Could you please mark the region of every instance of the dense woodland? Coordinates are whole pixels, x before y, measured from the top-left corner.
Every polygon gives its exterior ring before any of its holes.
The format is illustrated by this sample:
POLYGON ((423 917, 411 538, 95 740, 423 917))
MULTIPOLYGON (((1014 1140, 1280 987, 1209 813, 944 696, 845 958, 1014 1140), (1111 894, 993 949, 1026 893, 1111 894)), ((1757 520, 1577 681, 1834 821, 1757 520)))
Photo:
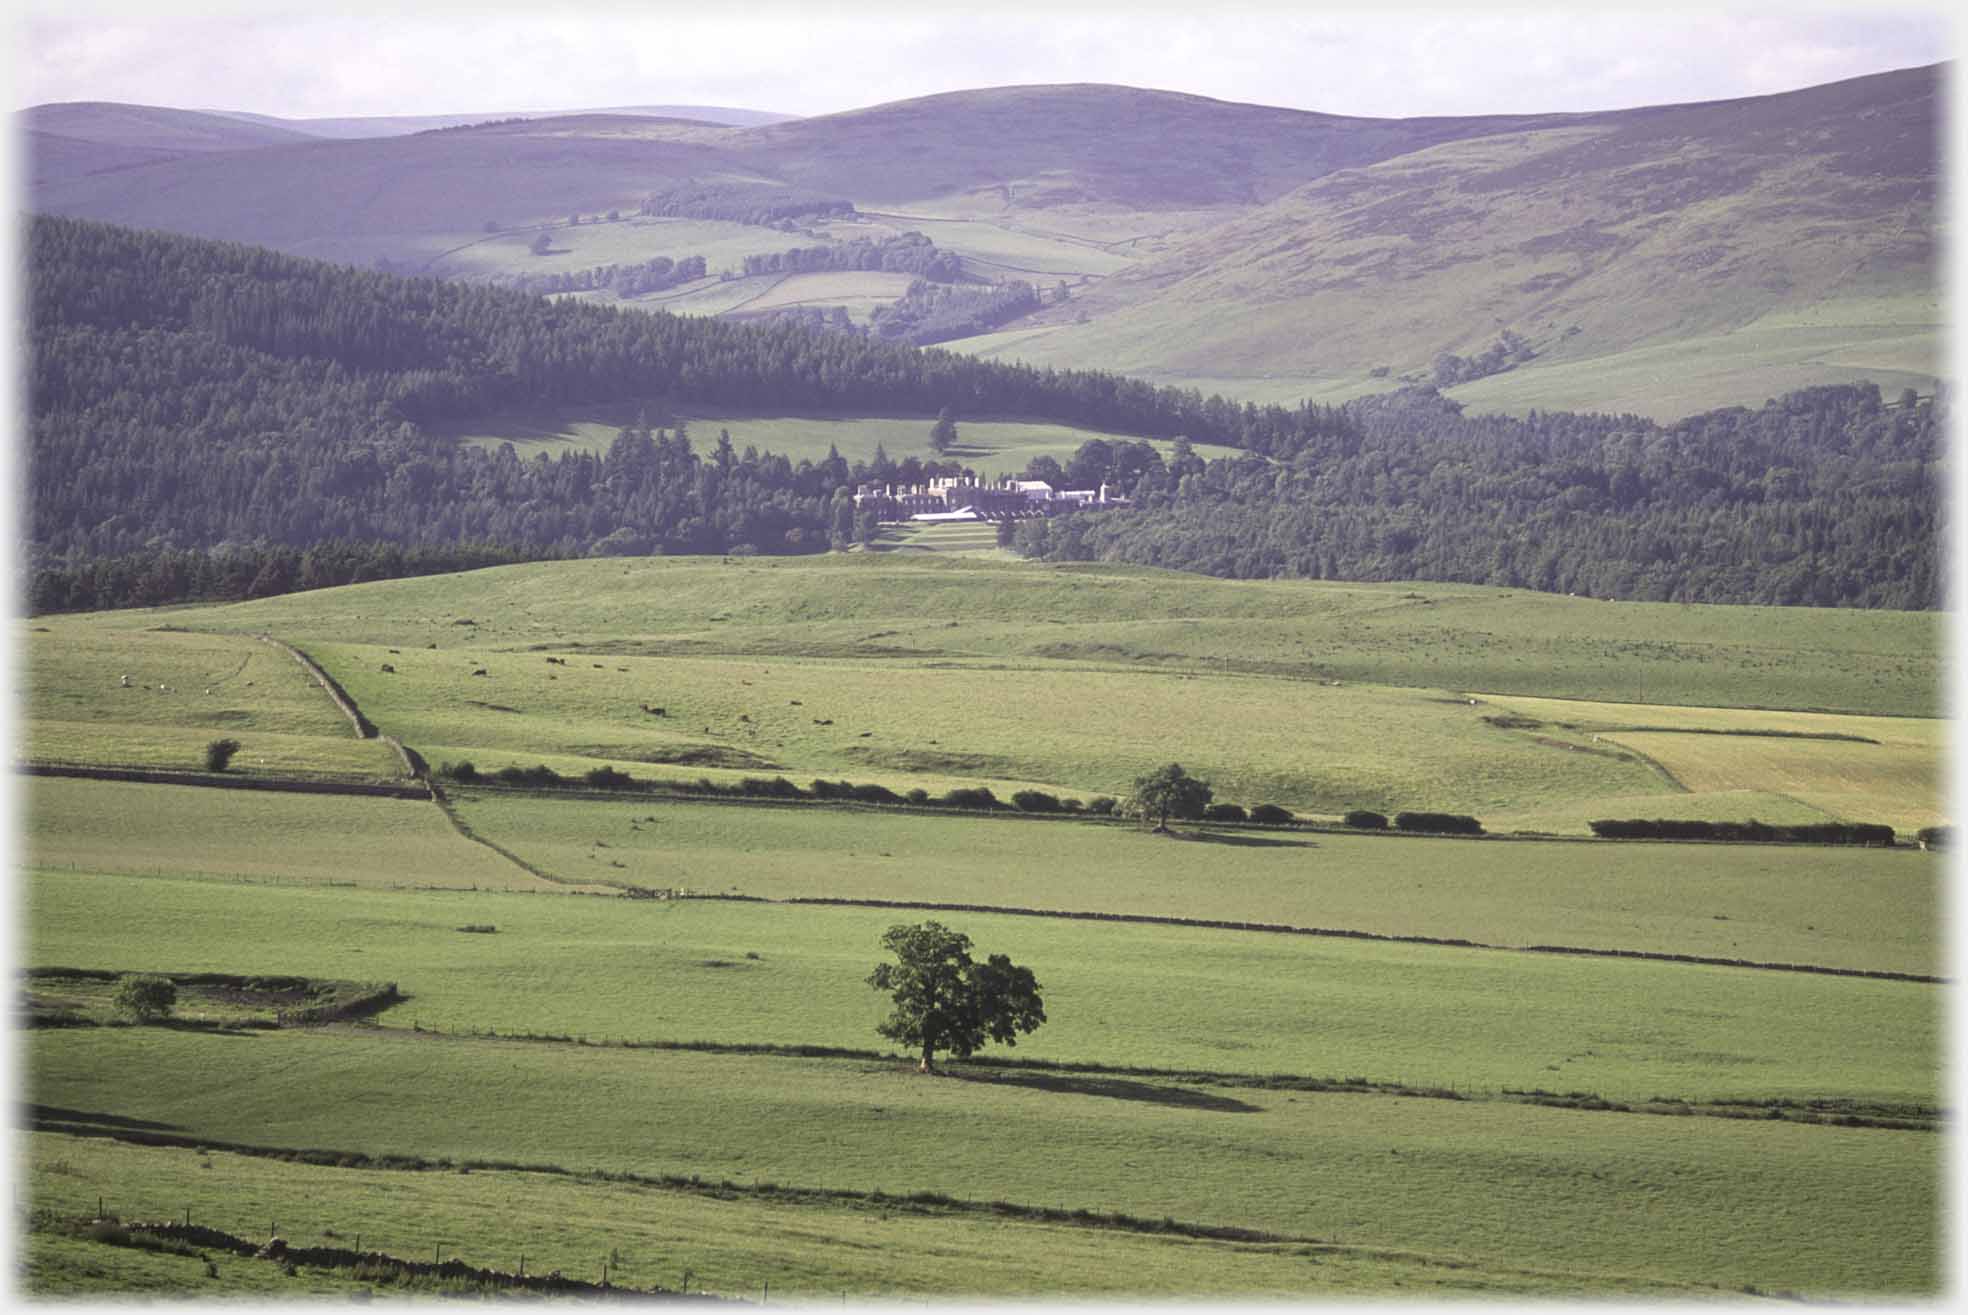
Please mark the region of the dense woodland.
POLYGON ((1641 418, 1554 414, 1519 420, 1470 416, 1428 389, 1336 408, 1242 405, 1094 371, 1045 371, 785 324, 750 325, 543 299, 507 290, 336 267, 229 244, 39 217, 31 223, 27 566, 31 607, 46 610, 251 594, 500 561, 619 552, 809 552, 847 544, 860 533, 848 495, 857 478, 911 478, 891 463, 796 462, 719 443, 700 454, 672 407, 1022 416, 1243 447, 1245 457, 1206 464, 1182 447, 1168 464, 1145 443, 1090 443, 1063 474, 1074 487, 1110 481, 1136 496, 1139 509, 1020 524, 1018 547, 1037 556, 1141 561, 1220 574, 1476 580, 1634 597, 1938 606, 1939 417, 1933 403, 1886 407, 1871 388, 1815 389, 1762 409, 1721 411, 1663 428, 1641 418), (527 403, 643 401, 648 421, 625 430, 608 453, 522 459, 434 435, 428 424, 527 403))
POLYGON ((1224 576, 1460 581, 1628 599, 1924 609, 1942 606, 1942 409, 1907 397, 1888 407, 1874 385, 1804 389, 1757 409, 1727 408, 1663 426, 1638 417, 1556 413, 1473 417, 1429 387, 1350 403, 1357 429, 1307 444, 1287 460, 1201 460, 1190 454, 1122 482, 1140 505, 1134 510, 1011 526, 1006 539, 1026 555, 1050 559, 1127 561, 1224 576))

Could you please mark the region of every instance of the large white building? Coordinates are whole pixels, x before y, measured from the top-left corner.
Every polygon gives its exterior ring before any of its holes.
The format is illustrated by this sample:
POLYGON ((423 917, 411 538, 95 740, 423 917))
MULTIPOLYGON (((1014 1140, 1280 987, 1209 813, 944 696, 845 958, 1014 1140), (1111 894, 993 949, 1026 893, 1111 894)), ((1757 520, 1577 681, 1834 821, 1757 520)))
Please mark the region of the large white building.
POLYGON ((1118 496, 1107 483, 1090 490, 1055 490, 1047 481, 1004 479, 989 485, 964 477, 936 477, 921 485, 860 485, 853 498, 858 509, 872 507, 883 521, 927 519, 941 520, 962 519, 996 520, 1022 516, 1053 514, 1060 511, 1127 505, 1128 499, 1118 496))

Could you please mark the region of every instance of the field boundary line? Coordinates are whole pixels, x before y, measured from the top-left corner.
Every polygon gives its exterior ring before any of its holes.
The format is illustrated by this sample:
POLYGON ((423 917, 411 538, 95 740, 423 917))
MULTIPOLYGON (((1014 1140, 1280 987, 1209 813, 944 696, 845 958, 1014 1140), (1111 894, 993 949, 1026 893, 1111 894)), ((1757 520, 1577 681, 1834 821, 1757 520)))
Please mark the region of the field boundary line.
MULTIPOLYGON (((965 1068, 938 1070, 974 1081, 993 1081, 985 1074, 1076 1074, 1145 1078, 1232 1090, 1292 1091, 1319 1094, 1381 1096, 1469 1103, 1501 1103, 1585 1111, 1661 1116, 1783 1121, 1813 1126, 1933 1132, 1953 1118, 1947 1109, 1913 1103, 1841 1098, 1655 1096, 1613 1099, 1591 1091, 1502 1086, 1488 1088, 1361 1077, 1325 1077, 1288 1073, 1265 1074, 974 1054, 961 1061, 965 1068)), ((487 1029, 452 1031, 415 1024, 410 1031, 418 1037, 449 1041, 514 1042, 526 1045, 561 1045, 610 1050, 666 1052, 741 1057, 915 1065, 911 1056, 862 1048, 805 1044, 662 1039, 589 1040, 586 1036, 487 1029)), ((403 1028, 362 1023, 362 1035, 403 1037, 403 1028)))
POLYGON ((1741 968, 1940 985, 1951 984, 1947 977, 1890 970, 1876 970, 1681 954, 1669 952, 1553 945, 1501 945, 1465 939, 1243 921, 1189 918, 1179 916, 1040 909, 1010 906, 826 896, 796 896, 780 898, 739 894, 679 893, 679 899, 956 912, 1230 930, 1528 954, 1549 954, 1628 959, 1688 965, 1741 968))
MULTIPOLYGON (((574 1170, 559 1165, 471 1159, 427 1159, 417 1156, 270 1147, 165 1133, 36 1119, 31 1130, 139 1145, 206 1150, 313 1165, 404 1172, 454 1171, 531 1173, 596 1184, 621 1184, 727 1200, 745 1198, 796 1205, 872 1208, 894 1213, 971 1216, 997 1220, 1250 1245, 1285 1246, 1365 1259, 1396 1260, 1459 1271, 1469 1267, 1465 1259, 1383 1245, 1345 1243, 1326 1238, 1234 1225, 1137 1216, 1121 1212, 956 1197, 932 1190, 886 1194, 882 1190, 704 1179, 699 1175, 651 1174, 600 1169, 574 1170)), ((1572 1271, 1505 1266, 1513 1274, 1570 1276, 1572 1271)), ((1719 1284, 1667 1283, 1691 1291, 1735 1292, 1719 1284)), ((706 1293, 676 1294, 702 1300, 706 1293)), ((626 1297, 634 1290, 609 1289, 626 1297)))
POLYGON ((106 767, 28 762, 15 764, 16 773, 26 775, 266 791, 380 797, 425 801, 431 797, 423 785, 395 785, 377 782, 318 780, 296 777, 256 777, 155 769, 106 767))
POLYGON ((328 694, 337 707, 349 720, 358 738, 369 739, 378 737, 377 728, 358 708, 350 697, 335 680, 308 655, 296 647, 263 633, 257 637, 260 641, 285 652, 296 660, 328 694))
MULTIPOLYGON (((458 814, 434 777, 425 777, 429 788, 429 799, 435 804, 457 834, 465 840, 485 847, 536 879, 560 886, 570 886, 581 883, 571 883, 531 863, 505 847, 475 832, 458 814)), ((405 753, 414 752, 404 748, 405 753)))

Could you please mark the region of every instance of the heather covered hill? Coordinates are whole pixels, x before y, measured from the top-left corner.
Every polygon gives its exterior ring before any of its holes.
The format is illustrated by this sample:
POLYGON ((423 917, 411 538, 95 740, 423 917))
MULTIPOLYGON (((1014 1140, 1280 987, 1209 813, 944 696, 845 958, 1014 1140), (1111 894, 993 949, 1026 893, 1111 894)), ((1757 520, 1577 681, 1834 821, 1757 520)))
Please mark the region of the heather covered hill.
MULTIPOLYGON (((273 150, 203 155, 35 189, 30 201, 36 210, 306 252, 319 242, 361 236, 481 231, 485 223, 540 220, 584 207, 633 206, 649 192, 702 174, 728 172, 731 160, 714 146, 670 139, 661 122, 622 116, 587 116, 581 133, 569 138, 553 119, 481 129, 460 129, 370 140, 319 141, 273 150)), ((683 136, 727 131, 703 124, 673 129, 683 136)))
POLYGON ((997 188, 1007 207, 1043 207, 1099 201, 1137 211, 1257 204, 1337 169, 1364 165, 1447 141, 1565 121, 1562 115, 1383 120, 1298 111, 1125 86, 1074 84, 1005 87, 947 93, 772 126, 747 133, 741 149, 793 181, 873 202, 908 201, 997 188))
POLYGON ((310 140, 311 134, 276 120, 246 121, 222 114, 115 102, 63 102, 37 105, 14 116, 24 129, 104 145, 187 153, 238 150, 274 145, 290 145, 310 140))
POLYGON ((1173 376, 1325 376, 1367 387, 1377 366, 1452 387, 1501 370, 1436 369, 1446 356, 1476 361, 1508 330, 1525 342, 1518 359, 1496 363, 1533 374, 1571 365, 1575 392, 1541 400, 1548 405, 1625 406, 1577 365, 1645 348, 1698 340, 1764 368, 1814 350, 1826 366, 1857 353, 1884 387, 1914 384, 1937 373, 1939 68, 1891 73, 1777 96, 1604 114, 1458 140, 1324 176, 1112 276, 1034 321, 1058 326, 1005 347, 1004 354, 1057 364, 1098 359, 1110 368, 1173 376))
POLYGON ((226 116, 157 107, 103 102, 70 102, 37 106, 14 116, 23 131, 32 187, 40 188, 68 179, 161 163, 191 155, 248 150, 309 141, 308 135, 274 123, 245 123, 226 116))
POLYGON ((61 178, 74 148, 49 141, 28 201, 38 211, 249 242, 353 264, 523 285, 535 276, 708 257, 697 286, 605 296, 721 316, 792 304, 827 322, 835 300, 875 294, 749 273, 741 259, 801 246, 922 235, 960 261, 965 280, 1035 289, 1011 310, 963 328, 958 350, 1043 366, 1108 369, 1259 402, 1333 402, 1421 381, 1487 408, 1633 411, 1661 421, 1822 385, 1871 382, 1886 393, 1931 392, 1941 373, 1937 218, 1941 65, 1754 98, 1595 113, 1386 120, 1287 110, 1135 88, 1085 84, 969 90, 749 128, 638 113, 586 113, 483 123, 405 135, 148 159, 127 143, 115 170, 61 178))
POLYGON ((751 126, 782 121, 796 116, 734 107, 686 105, 636 105, 569 111, 485 111, 465 114, 356 116, 287 118, 236 111, 212 111, 242 121, 288 128, 316 137, 339 139, 384 137, 512 119, 537 119, 576 114, 604 114, 686 119, 735 126, 751 126))

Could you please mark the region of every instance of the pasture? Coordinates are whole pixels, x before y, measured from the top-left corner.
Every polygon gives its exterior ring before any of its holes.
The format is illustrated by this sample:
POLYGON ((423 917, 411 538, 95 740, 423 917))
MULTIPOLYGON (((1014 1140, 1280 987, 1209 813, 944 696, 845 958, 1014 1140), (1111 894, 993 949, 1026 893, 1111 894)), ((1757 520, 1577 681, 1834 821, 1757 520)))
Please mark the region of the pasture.
MULTIPOLYGON (((606 1257, 612 1283, 755 1296, 817 1301, 852 1293, 862 1297, 1222 1296, 1277 1297, 1381 1292, 1558 1294, 1576 1289, 1577 1276, 1373 1248, 1169 1237, 944 1209, 928 1204, 674 1187, 486 1167, 453 1175, 282 1163, 227 1152, 145 1147, 39 1132, 19 1139, 18 1182, 51 1207, 93 1212, 95 1194, 127 1218, 166 1218, 190 1208, 196 1220, 253 1237, 273 1220, 296 1245, 364 1245, 403 1257, 452 1256, 511 1270, 523 1256, 531 1274, 556 1270, 592 1280, 606 1257)), ((34 1234, 25 1245, 26 1284, 39 1293, 190 1290, 217 1295, 235 1283, 283 1295, 336 1294, 355 1283, 314 1274, 287 1280, 273 1264, 223 1264, 219 1281, 207 1280, 195 1259, 110 1251, 123 1265, 99 1276, 77 1268, 106 1249, 76 1242, 57 1254, 45 1234, 34 1234)), ((1703 1287, 1608 1278, 1605 1290, 1659 1296, 1702 1295, 1703 1287)))
POLYGON ((638 264, 660 255, 674 259, 702 255, 711 276, 723 270, 741 268, 746 255, 776 253, 792 247, 811 244, 812 240, 762 227, 720 221, 632 215, 613 222, 588 222, 595 217, 584 213, 582 225, 569 228, 563 220, 546 230, 552 245, 547 255, 535 255, 530 248, 540 230, 529 227, 472 241, 431 261, 422 271, 452 278, 496 278, 504 276, 577 272, 597 266, 638 264))
POLYGON ((21 793, 20 859, 25 868, 57 873, 211 877, 236 882, 528 890, 555 887, 459 835, 433 804, 413 800, 235 790, 127 782, 34 777, 27 780, 21 793))
MULTIPOLYGON (((36 1028, 25 1038, 26 1102, 42 1122, 20 1150, 35 1208, 64 1211, 103 1195, 126 1214, 183 1212, 251 1236, 276 1217, 296 1243, 361 1231, 372 1246, 586 1274, 610 1256, 619 1282, 773 1296, 1619 1294, 1923 1295, 1940 1284, 1941 985, 1637 957, 1678 955, 1917 975, 1943 972, 1938 858, 1910 850, 1386 836, 1192 825, 1167 838, 1121 823, 632 797, 567 799, 454 786, 452 807, 476 845, 427 802, 32 778, 23 791, 24 963, 397 982, 405 998, 365 1024, 221 1035, 173 1026, 36 1028), (1049 1022, 1017 1047, 925 1079, 873 1032, 886 1003, 866 985, 885 927, 932 917, 1035 969, 1049 1022), (468 1163, 470 1174, 307 1164, 105 1140, 135 1130, 205 1141, 468 1163), (1125 921, 1128 917, 1274 923, 1501 948, 1125 921), (746 898, 623 898, 627 885, 746 898), (1190 1227, 1260 1229, 1269 1240, 1216 1240, 1190 1227), (1007 910, 926 913, 926 902, 1007 910)), ((59 618, 29 633, 20 691, 33 754, 64 736, 101 760, 177 753, 211 735, 201 692, 239 665, 223 700, 248 745, 295 743, 267 772, 304 776, 337 754, 372 752, 295 662, 251 637, 271 633, 320 660, 374 723, 436 762, 625 768, 643 779, 763 775, 1105 795, 1174 757, 1233 799, 1330 817, 1351 806, 1475 811, 1490 828, 1577 831, 1601 816, 1938 817, 1935 617, 1618 604, 1451 586, 1241 582, 909 550, 800 560, 593 560, 365 585, 246 604, 59 618), (157 685, 197 684, 196 700, 121 687, 131 667, 157 685)), ((117 1250, 41 1232, 24 1239, 34 1291, 259 1292, 280 1272, 117 1250)), ((336 1293, 337 1276, 302 1274, 281 1291, 336 1293)))
POLYGON ((1799 608, 1618 603, 1487 587, 1401 582, 1233 581, 1109 564, 1065 565, 850 553, 797 558, 639 558, 534 564, 374 584, 232 605, 77 619, 74 624, 122 629, 166 621, 211 630, 405 647, 581 645, 601 654, 757 654, 1064 661, 1140 670, 1171 668, 1190 674, 1247 673, 1490 694, 1708 707, 1764 708, 1932 718, 1941 710, 1941 619, 1933 614, 1799 608))
POLYGON ((1068 1063, 1369 1080, 1494 1094, 1506 1088, 1593 1092, 1613 1100, 1822 1099, 1933 1106, 1938 1098, 1939 991, 1932 985, 1775 971, 991 914, 691 901, 255 886, 42 872, 31 881, 29 963, 126 971, 217 971, 396 981, 409 998, 382 1017, 394 1027, 561 1035, 613 1040, 886 1049, 872 1030, 885 1011, 864 980, 880 954, 880 933, 896 923, 936 917, 1039 972, 1051 1021, 1009 1054, 1068 1063))
POLYGON ((1938 915, 1944 859, 1924 853, 1789 846, 1535 842, 1178 827, 1172 836, 1156 836, 1136 826, 816 807, 642 801, 605 802, 453 790, 455 806, 468 823, 559 878, 771 898, 850 898, 1242 921, 1467 940, 1502 946, 1563 945, 1928 974, 1946 972, 1938 915))
POLYGON ((1939 1204, 1939 1140, 1931 1133, 1812 1127, 1768 1120, 1689 1119, 1476 1102, 1255 1089, 1012 1071, 927 1081, 895 1062, 642 1051, 339 1029, 228 1037, 132 1028, 38 1033, 29 1049, 35 1103, 167 1124, 177 1135, 284 1146, 664 1174, 800 1187, 937 1191, 954 1197, 1239 1225, 1329 1242, 1578 1274, 1841 1293, 1922 1292, 1939 1280, 1933 1227, 1939 1204), (136 1069, 151 1078, 139 1091, 117 1076, 136 1069))
MULTIPOLYGON (((1112 443, 1148 441, 1167 457, 1174 446, 1169 440, 1136 440, 1130 436, 1049 422, 959 418, 959 441, 946 458, 937 458, 927 441, 935 417, 773 416, 738 415, 699 409, 685 415, 694 445, 700 452, 714 446, 720 431, 728 432, 737 451, 750 447, 798 461, 822 461, 834 450, 851 463, 872 461, 878 448, 897 462, 907 457, 960 460, 987 479, 1021 474, 1031 460, 1048 455, 1064 466, 1083 443, 1096 439, 1112 443)), ((605 453, 622 427, 635 421, 634 408, 570 407, 497 415, 448 425, 445 432, 463 442, 488 448, 510 441, 522 456, 569 451, 605 453)), ((1236 455, 1233 449, 1199 443, 1195 451, 1207 459, 1236 455)))

